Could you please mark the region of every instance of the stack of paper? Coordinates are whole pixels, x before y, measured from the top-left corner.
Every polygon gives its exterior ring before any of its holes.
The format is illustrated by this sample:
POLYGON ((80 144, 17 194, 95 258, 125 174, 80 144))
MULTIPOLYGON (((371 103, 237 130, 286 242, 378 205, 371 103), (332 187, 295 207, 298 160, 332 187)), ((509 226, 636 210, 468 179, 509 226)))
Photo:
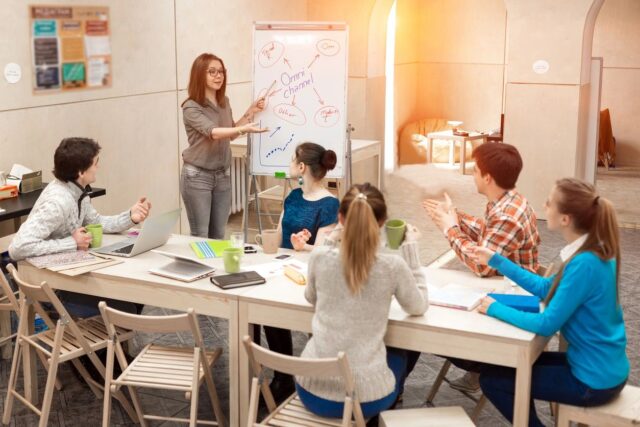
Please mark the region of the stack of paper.
POLYGON ((114 259, 100 255, 90 253, 86 251, 72 251, 27 258, 27 261, 37 268, 43 268, 69 276, 75 276, 124 262, 120 259, 114 259))
POLYGON ((478 291, 468 286, 451 283, 441 287, 428 283, 428 298, 430 304, 459 309, 470 311, 476 307, 486 295, 486 293, 478 291))

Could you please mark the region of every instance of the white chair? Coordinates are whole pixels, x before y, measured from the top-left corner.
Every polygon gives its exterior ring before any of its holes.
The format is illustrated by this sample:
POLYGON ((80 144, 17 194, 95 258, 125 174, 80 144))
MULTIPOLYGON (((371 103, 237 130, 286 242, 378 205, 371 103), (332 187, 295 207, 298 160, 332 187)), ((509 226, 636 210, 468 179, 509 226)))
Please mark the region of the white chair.
POLYGON ((130 314, 110 308, 103 301, 98 304, 109 335, 107 347, 107 361, 103 416, 103 427, 108 427, 110 423, 111 394, 123 387, 128 387, 141 426, 147 426, 146 420, 170 421, 187 423, 192 427, 201 424, 225 426, 225 418, 220 405, 211 372, 212 366, 221 354, 221 349, 206 352, 196 314, 190 307, 185 314, 166 316, 146 316, 130 314), (162 346, 151 343, 145 346, 134 360, 129 364, 126 359, 117 330, 123 328, 149 333, 173 333, 181 331, 191 331, 196 347, 188 348, 162 346), (186 393, 186 397, 190 400, 190 418, 167 417, 144 414, 135 387, 181 391, 186 393), (198 390, 205 381, 217 422, 197 420, 198 390), (113 379, 113 369, 116 356, 122 369, 122 374, 117 378, 113 379))
MULTIPOLYGON (((102 384, 93 380, 78 359, 86 355, 104 378, 105 368, 95 352, 107 346, 107 332, 100 316, 75 321, 69 314, 56 295, 45 281, 40 285, 31 285, 22 280, 14 266, 9 264, 8 269, 17 283, 21 292, 24 296, 21 301, 19 323, 2 423, 9 424, 15 397, 31 410, 40 416, 39 427, 47 426, 52 401, 57 372, 60 364, 70 361, 86 382, 97 397, 101 397, 102 384), (49 369, 41 408, 37 408, 16 390, 19 366, 21 365, 23 352, 35 350, 41 358, 45 358, 45 364, 49 369), (43 319, 50 329, 34 334, 30 333, 27 313, 31 306, 43 319), (50 303, 59 315, 59 320, 54 324, 50 317, 41 307, 41 303, 50 303)), ((136 418, 134 410, 122 393, 116 393, 116 397, 133 420, 136 418)), ((124 341, 133 337, 133 333, 119 328, 117 333, 120 340, 124 341)))
POLYGON ((462 407, 457 406, 455 407, 421 408, 383 411, 380 415, 379 422, 379 427, 422 427, 426 426, 433 427, 473 427, 474 424, 464 411, 462 407))
POLYGON ((571 422, 600 427, 623 427, 636 426, 640 425, 640 388, 627 385, 616 399, 602 406, 588 407, 580 407, 558 403, 557 427, 568 427, 571 422))
POLYGON ((251 387, 248 427, 263 426, 263 425, 289 427, 297 426, 312 427, 343 427, 350 426, 365 427, 365 422, 360 404, 355 391, 355 385, 345 354, 340 352, 336 358, 312 359, 306 359, 283 355, 266 349, 254 343, 249 336, 245 336, 243 341, 254 375, 251 387), (276 371, 292 375, 315 377, 342 377, 345 385, 345 391, 344 410, 342 419, 333 419, 320 417, 307 411, 295 392, 277 408, 273 396, 265 379, 265 368, 270 368, 276 371), (257 418, 260 391, 262 392, 269 414, 262 422, 258 423, 257 418))

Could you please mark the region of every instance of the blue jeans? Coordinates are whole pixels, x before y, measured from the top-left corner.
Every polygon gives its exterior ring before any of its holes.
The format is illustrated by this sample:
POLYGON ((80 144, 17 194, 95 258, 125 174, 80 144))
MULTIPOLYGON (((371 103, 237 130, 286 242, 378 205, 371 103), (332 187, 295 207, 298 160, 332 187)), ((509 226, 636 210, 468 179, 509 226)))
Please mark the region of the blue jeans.
MULTIPOLYGON (((394 390, 388 395, 375 401, 361 402, 361 407, 365 418, 370 418, 389 408, 395 403, 406 376, 407 358, 406 351, 389 347, 387 347, 387 364, 392 371, 396 380, 396 384, 394 390)), ((340 418, 343 416, 344 402, 339 402, 322 398, 317 396, 306 390, 296 383, 296 390, 300 399, 306 408, 313 413, 319 416, 331 418, 340 418)))
POLYGON ((214 239, 223 239, 231 207, 231 178, 229 169, 211 170, 204 169, 185 163, 182 169, 180 184, 180 190, 186 210, 192 236, 208 237, 214 239))
MULTIPOLYGON (((533 366, 532 373, 529 426, 544 426, 537 417, 534 404, 534 399, 556 402, 585 407, 605 404, 617 396, 624 387, 626 381, 614 387, 606 389, 592 389, 572 375, 565 353, 561 352, 543 352, 533 366)), ((480 386, 485 395, 509 422, 513 422, 513 412, 515 393, 515 369, 485 364, 480 367, 480 386)))

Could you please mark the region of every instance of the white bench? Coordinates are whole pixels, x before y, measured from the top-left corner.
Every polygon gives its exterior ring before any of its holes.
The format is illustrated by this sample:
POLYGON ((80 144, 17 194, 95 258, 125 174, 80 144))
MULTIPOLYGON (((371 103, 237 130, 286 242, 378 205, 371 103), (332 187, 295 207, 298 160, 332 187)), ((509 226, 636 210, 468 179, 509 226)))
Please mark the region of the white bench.
POLYGON ((448 407, 426 408, 406 409, 385 411, 380 414, 379 423, 379 427, 473 427, 474 424, 463 409, 462 407, 457 406, 455 407, 448 407))
POLYGON ((557 427, 567 427, 573 422, 601 427, 624 427, 640 425, 640 388, 627 385, 616 399, 607 404, 594 407, 580 407, 563 404, 558 405, 557 427))

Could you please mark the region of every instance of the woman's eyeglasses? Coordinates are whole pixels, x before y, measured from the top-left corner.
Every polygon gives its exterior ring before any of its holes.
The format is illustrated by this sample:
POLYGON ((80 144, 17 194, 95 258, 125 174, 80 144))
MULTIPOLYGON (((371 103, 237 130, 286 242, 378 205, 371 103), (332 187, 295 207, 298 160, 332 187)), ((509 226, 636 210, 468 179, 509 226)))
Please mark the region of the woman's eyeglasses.
POLYGON ((211 68, 207 70, 207 74, 208 73, 210 77, 217 77, 215 76, 220 75, 224 76, 226 70, 222 69, 211 68))

